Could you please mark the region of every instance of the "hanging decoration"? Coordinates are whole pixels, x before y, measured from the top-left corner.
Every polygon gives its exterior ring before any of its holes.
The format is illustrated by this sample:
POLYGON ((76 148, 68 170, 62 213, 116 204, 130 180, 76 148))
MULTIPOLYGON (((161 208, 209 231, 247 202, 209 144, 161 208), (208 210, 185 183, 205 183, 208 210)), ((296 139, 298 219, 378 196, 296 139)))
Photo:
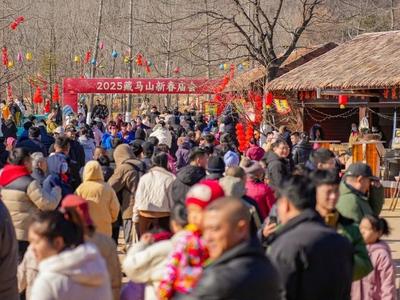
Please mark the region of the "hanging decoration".
POLYGON ((23 59, 23 56, 21 52, 18 52, 17 57, 17 61, 20 63, 22 63, 23 59))
POLYGON ((287 100, 285 99, 274 99, 274 102, 276 110, 278 114, 285 115, 291 112, 291 109, 287 100))
POLYGON ((124 62, 125 64, 129 64, 131 61, 129 56, 125 56, 124 58, 124 62))
POLYGON ((25 56, 25 58, 28 62, 32 60, 33 57, 31 52, 27 52, 25 56))
POLYGON ((13 99, 12 88, 10 83, 8 83, 7 86, 7 98, 8 100, 12 100, 13 99))
POLYGON ((255 116, 254 121, 256 124, 260 124, 262 120, 263 108, 262 100, 263 101, 261 94, 256 94, 254 104, 254 108, 255 116))
POLYGON ((177 67, 172 71, 176 74, 180 73, 180 69, 181 68, 177 67))
POLYGON ((9 60, 8 59, 8 52, 7 47, 3 47, 2 50, 2 64, 6 67, 8 67, 9 60))
POLYGON ((219 67, 220 70, 224 70, 224 64, 220 64, 219 67))
POLYGON ((54 86, 53 92, 52 99, 54 102, 59 102, 60 97, 59 96, 59 86, 57 82, 54 86))
POLYGON ((93 58, 91 61, 92 66, 93 65, 96 65, 96 59, 93 58))
POLYGON ((271 92, 267 92, 267 94, 265 96, 265 100, 267 109, 270 109, 272 104, 273 104, 273 94, 271 92))
POLYGON ((101 42, 99 44, 99 49, 103 50, 102 49, 104 48, 104 44, 105 43, 101 42))
POLYGON ((42 93, 40 87, 37 87, 33 98, 33 102, 37 104, 39 104, 43 102, 43 98, 42 93))
POLYGON ((248 124, 246 130, 245 139, 246 137, 246 142, 245 147, 247 148, 248 144, 249 146, 250 141, 254 136, 254 130, 252 125, 248 124))
POLYGON ((237 123, 236 128, 236 137, 238 141, 239 145, 239 151, 243 153, 246 149, 246 138, 244 130, 244 127, 242 123, 237 123))
POLYGON ((234 77, 235 69, 235 65, 233 64, 230 65, 230 71, 229 78, 231 81, 234 77))
POLYGON ((74 62, 76 63, 80 63, 81 61, 81 57, 79 55, 75 55, 74 58, 74 62))
POLYGON ((25 20, 23 16, 20 16, 14 20, 10 25, 10 27, 12 30, 16 30, 16 29, 20 24, 24 22, 24 20, 25 20))
POLYGON ((87 64, 91 61, 91 52, 92 51, 88 50, 85 55, 85 58, 84 63, 87 64))
POLYGON ((143 55, 140 53, 139 52, 136 56, 136 64, 139 66, 143 66, 143 55))
POLYGON ((244 69, 243 65, 241 64, 239 64, 238 67, 238 71, 243 71, 244 69))
POLYGON ((338 102, 340 106, 340 109, 344 109, 348 103, 348 96, 346 95, 339 95, 338 102))
POLYGON ((8 60, 8 65, 6 66, 10 69, 14 67, 14 63, 11 59, 9 62, 8 60))
POLYGON ((45 100, 44 110, 45 114, 49 114, 51 109, 50 100, 48 99, 45 100))
POLYGON ((113 50, 111 56, 113 57, 111 58, 115 58, 114 59, 118 57, 118 52, 115 50, 113 50))
POLYGON ((151 67, 151 62, 150 61, 146 61, 145 69, 147 74, 150 74, 151 72, 150 65, 151 67))

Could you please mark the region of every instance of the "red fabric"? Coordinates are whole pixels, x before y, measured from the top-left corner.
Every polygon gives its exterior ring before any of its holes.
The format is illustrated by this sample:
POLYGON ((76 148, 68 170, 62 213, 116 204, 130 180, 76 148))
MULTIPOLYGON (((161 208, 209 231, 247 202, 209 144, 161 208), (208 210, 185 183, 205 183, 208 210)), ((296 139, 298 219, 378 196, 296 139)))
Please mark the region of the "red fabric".
POLYGON ((262 159, 265 153, 264 149, 256 145, 251 145, 249 149, 247 150, 246 155, 249 159, 259 161, 262 159))
POLYGON ((167 231, 162 231, 164 232, 154 233, 152 234, 155 242, 161 241, 163 240, 167 240, 171 238, 172 237, 172 233, 171 233, 167 231))
POLYGON ((249 179, 246 183, 246 188, 247 192, 246 195, 250 197, 256 201, 258 205, 261 216, 263 220, 268 216, 270 211, 272 207, 276 201, 273 191, 270 187, 262 182, 256 182, 249 179))
POLYGON ((0 186, 5 186, 17 179, 24 176, 30 175, 30 173, 26 168, 25 166, 7 164, 3 169, 3 170, 0 176, 0 186))

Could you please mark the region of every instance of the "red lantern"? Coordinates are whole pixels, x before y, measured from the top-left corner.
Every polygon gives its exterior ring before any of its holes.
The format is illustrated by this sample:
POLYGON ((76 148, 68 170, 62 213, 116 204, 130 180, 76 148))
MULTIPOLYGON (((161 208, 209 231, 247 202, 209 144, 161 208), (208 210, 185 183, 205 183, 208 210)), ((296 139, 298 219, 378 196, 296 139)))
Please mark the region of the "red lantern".
POLYGON ((51 106, 50 104, 50 100, 48 99, 46 99, 44 108, 44 112, 47 114, 48 113, 50 113, 51 106))
POLYGON ((150 74, 148 73, 151 73, 150 64, 147 60, 146 62, 146 67, 145 65, 146 73, 150 74))
POLYGON ((43 98, 40 87, 37 87, 37 88, 34 95, 33 100, 34 103, 39 104, 43 102, 43 98))
POLYGON ((176 74, 180 73, 180 69, 181 68, 177 67, 172 71, 176 74))
POLYGON ((54 102, 58 102, 59 100, 59 85, 57 84, 55 84, 53 92, 53 96, 52 99, 54 102))
POLYGON ((136 57, 136 64, 139 66, 143 66, 143 57, 141 53, 138 53, 136 57))
POLYGON ((270 92, 268 92, 265 97, 266 104, 267 108, 270 108, 272 106, 273 102, 273 94, 270 92))
POLYGON ((8 59, 8 52, 7 47, 3 47, 2 50, 2 62, 5 67, 9 66, 8 65, 9 60, 8 59))
POLYGON ((90 62, 91 56, 91 51, 90 50, 86 52, 85 57, 85 62, 84 60, 85 64, 86 64, 90 62))
POLYGON ((348 96, 346 95, 339 95, 338 101, 341 109, 344 109, 345 107, 348 103, 348 96))
POLYGON ((7 87, 7 98, 8 100, 12 100, 13 97, 12 92, 12 88, 10 84, 8 82, 7 87))

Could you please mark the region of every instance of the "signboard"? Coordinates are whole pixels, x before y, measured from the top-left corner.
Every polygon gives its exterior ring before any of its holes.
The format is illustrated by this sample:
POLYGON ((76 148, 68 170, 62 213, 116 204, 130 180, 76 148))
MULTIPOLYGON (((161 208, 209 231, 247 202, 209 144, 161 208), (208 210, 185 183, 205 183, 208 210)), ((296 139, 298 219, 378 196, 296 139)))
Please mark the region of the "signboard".
POLYGON ((134 94, 212 94, 214 89, 220 82, 220 80, 197 79, 177 78, 133 78, 129 79, 103 78, 93 78, 89 79, 73 78, 66 78, 63 82, 63 93, 88 93, 115 94, 119 93, 134 94))
POLYGON ((282 115, 287 114, 291 112, 291 109, 287 100, 285 99, 274 99, 274 103, 277 111, 277 113, 282 114, 282 115))

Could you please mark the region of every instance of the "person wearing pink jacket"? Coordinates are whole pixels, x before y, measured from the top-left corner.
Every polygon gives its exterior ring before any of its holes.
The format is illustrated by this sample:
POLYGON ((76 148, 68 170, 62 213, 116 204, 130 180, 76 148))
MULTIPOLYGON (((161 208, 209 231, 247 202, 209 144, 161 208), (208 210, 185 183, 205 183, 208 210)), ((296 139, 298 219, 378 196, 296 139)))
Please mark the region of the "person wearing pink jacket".
POLYGON ((367 215, 362 220, 360 224, 360 231, 366 244, 371 261, 374 268, 373 271, 359 281, 353 282, 352 286, 351 297, 352 300, 397 300, 395 281, 395 271, 390 249, 388 245, 385 241, 379 239, 384 235, 390 235, 390 230, 386 220, 375 216, 367 215))

